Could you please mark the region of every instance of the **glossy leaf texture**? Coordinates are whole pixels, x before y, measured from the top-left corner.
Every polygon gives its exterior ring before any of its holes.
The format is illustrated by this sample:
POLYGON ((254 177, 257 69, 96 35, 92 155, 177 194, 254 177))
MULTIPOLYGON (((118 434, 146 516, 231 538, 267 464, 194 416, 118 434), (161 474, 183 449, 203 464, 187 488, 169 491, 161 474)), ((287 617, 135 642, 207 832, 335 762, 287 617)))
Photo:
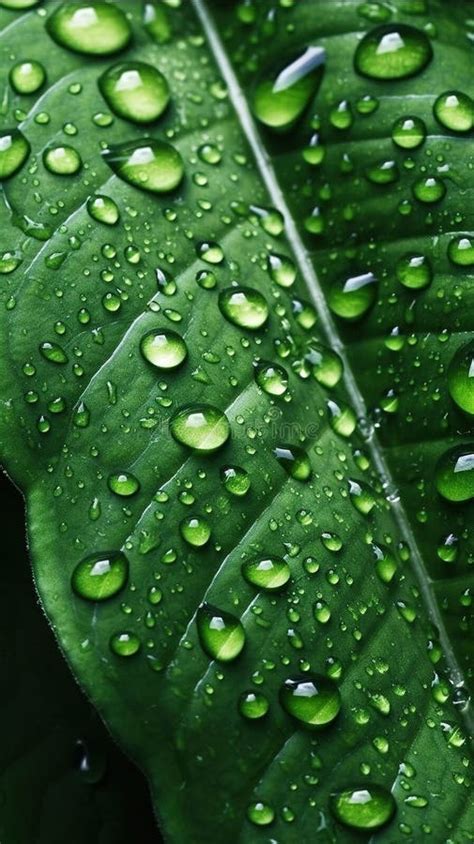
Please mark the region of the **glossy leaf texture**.
POLYGON ((360 829, 385 841, 469 840, 469 715, 466 686, 469 539, 472 478, 467 409, 455 409, 450 393, 469 400, 469 362, 461 361, 461 382, 450 386, 448 370, 469 329, 469 127, 453 132, 438 121, 469 123, 469 24, 461 3, 390 2, 155 3, 45 3, 25 14, 2 11, 6 68, 19 61, 26 43, 46 74, 36 93, 18 93, 18 79, 42 78, 34 68, 11 76, 3 167, 4 283, 1 436, 8 469, 26 492, 33 565, 42 602, 72 669, 113 733, 149 776, 166 841, 352 841, 360 829), (441 98, 449 66, 458 104, 441 98), (436 464, 453 447, 463 452, 436 464))

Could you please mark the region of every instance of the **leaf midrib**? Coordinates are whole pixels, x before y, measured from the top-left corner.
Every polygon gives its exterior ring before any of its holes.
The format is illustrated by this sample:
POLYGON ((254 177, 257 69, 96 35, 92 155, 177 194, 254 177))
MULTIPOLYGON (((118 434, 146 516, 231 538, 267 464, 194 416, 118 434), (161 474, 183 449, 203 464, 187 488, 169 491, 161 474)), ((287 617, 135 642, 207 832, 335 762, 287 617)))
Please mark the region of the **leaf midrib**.
MULTIPOLYGON (((254 155, 256 166, 273 204, 284 214, 286 232, 298 267, 319 317, 321 328, 331 348, 339 354, 344 364, 343 380, 349 397, 359 420, 368 419, 368 414, 364 399, 360 391, 343 344, 329 310, 317 275, 279 183, 272 163, 261 141, 246 98, 211 15, 204 0, 190 0, 200 21, 216 63, 228 88, 229 96, 243 132, 254 155)), ((432 584, 405 510, 399 498, 390 501, 392 510, 401 533, 409 549, 413 570, 428 614, 438 630, 441 644, 452 681, 457 685, 463 681, 463 674, 454 651, 432 588, 432 584)), ((375 432, 371 431, 365 441, 374 465, 381 479, 385 490, 397 489, 375 432)), ((461 713, 469 730, 474 731, 474 717, 467 706, 461 713)))

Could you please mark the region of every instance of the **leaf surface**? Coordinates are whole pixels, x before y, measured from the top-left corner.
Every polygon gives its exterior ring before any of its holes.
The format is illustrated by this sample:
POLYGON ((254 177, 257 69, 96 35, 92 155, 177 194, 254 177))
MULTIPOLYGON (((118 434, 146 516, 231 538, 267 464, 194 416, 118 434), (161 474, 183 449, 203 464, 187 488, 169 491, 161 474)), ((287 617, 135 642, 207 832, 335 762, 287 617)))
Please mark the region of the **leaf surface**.
MULTIPOLYGON (((447 234, 469 227, 469 157, 462 154, 467 139, 438 131, 430 114, 446 66, 453 68, 452 86, 464 89, 469 47, 461 4, 430 3, 429 21, 400 8, 395 18, 429 30, 435 57, 421 75, 383 86, 353 72, 353 54, 369 23, 355 2, 266 4, 160 4, 159 44, 143 26, 141 6, 124 0, 134 37, 121 60, 147 62, 161 70, 170 86, 171 104, 155 124, 139 125, 112 113, 96 83, 115 58, 82 56, 55 43, 44 30, 57 5, 51 1, 24 15, 1 11, 6 68, 28 48, 47 70, 47 84, 37 96, 5 96, 9 123, 16 118, 32 149, 28 161, 5 185, 2 219, 5 242, 21 263, 4 279, 1 436, 8 469, 26 491, 33 564, 43 605, 74 672, 113 733, 150 777, 165 836, 169 841, 353 841, 355 832, 336 821, 329 809, 330 795, 339 789, 380 785, 395 796, 397 815, 379 835, 385 841, 418 840, 430 830, 434 840, 470 840, 466 691, 459 672, 467 657, 469 505, 443 504, 434 486, 434 463, 451 444, 466 441, 470 422, 448 399, 445 370, 469 329, 469 273, 445 262, 447 234), (247 106, 257 81, 310 44, 325 47, 327 58, 306 108, 286 135, 259 130, 247 106), (162 196, 138 189, 115 174, 100 151, 149 139, 172 144, 184 160, 184 181, 162 196), (342 701, 339 717, 319 731, 305 729, 280 706, 282 684, 314 673, 336 682, 342 701), (176 413, 206 405, 226 414, 231 435, 214 454, 195 452, 177 439, 176 413), (77 594, 77 566, 92 555, 111 561, 111 552, 125 554, 130 567, 124 588, 105 601, 88 602, 77 594), (371 272, 379 279, 376 305, 354 325, 337 322, 328 311, 334 283, 371 272), (392 150, 391 125, 405 112, 407 96, 430 125, 430 136, 417 156, 392 150), (407 295, 393 273, 398 258, 416 247, 430 253, 437 277, 423 293, 407 295), (174 371, 158 370, 141 352, 144 336, 176 331, 188 355, 174 371), (197 630, 203 601, 241 621, 246 644, 237 658, 242 628, 209 658, 216 635, 197 630), (292 576, 281 592, 269 593, 244 579, 242 565, 272 557, 283 559, 292 576), (449 189, 437 208, 418 205, 409 190, 427 163, 435 162, 449 189), (343 98, 354 104, 369 93, 380 102, 373 116, 354 115, 350 129, 335 131, 330 114, 343 98), (52 174, 43 161, 50 147, 67 144, 79 153, 83 167, 71 176, 52 174), (308 168, 300 153, 317 123, 319 113, 327 151, 322 168, 308 168), (402 176, 385 186, 366 181, 367 167, 390 154, 402 176), (96 193, 114 200, 121 216, 114 226, 91 218, 88 201, 96 193), (247 691, 264 695, 269 713, 255 723, 242 715, 239 699, 247 691), (436 548, 447 532, 459 534, 456 566, 442 565, 436 548), (327 226, 321 238, 307 236, 303 221, 320 201, 327 226), (228 467, 244 469, 251 484, 246 496, 231 493, 228 467), (344 357, 344 377, 337 382, 338 361, 320 366, 321 342, 344 357), (381 396, 396 385, 398 413, 381 412, 381 396), (406 344, 394 355, 383 341, 396 325, 406 344), (258 826, 261 802, 269 807, 270 828, 258 826), (408 197, 413 208, 406 216, 397 210, 408 197), (288 466, 288 447, 298 459, 288 466)), ((222 439, 222 421, 208 430, 209 442, 222 439)))

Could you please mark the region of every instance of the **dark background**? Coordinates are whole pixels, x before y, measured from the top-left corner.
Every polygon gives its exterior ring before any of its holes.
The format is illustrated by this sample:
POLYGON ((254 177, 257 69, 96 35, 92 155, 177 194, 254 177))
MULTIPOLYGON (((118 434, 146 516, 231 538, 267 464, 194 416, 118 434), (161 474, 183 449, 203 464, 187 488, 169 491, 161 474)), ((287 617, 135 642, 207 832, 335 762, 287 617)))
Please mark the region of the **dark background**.
POLYGON ((0 696, 0 839, 3 844, 97 844, 158 844, 161 840, 153 815, 148 790, 143 776, 116 746, 92 707, 76 684, 60 652, 37 600, 26 547, 23 500, 20 493, 0 471, 0 490, 2 505, 2 553, 0 561, 0 679, 2 692, 0 696))

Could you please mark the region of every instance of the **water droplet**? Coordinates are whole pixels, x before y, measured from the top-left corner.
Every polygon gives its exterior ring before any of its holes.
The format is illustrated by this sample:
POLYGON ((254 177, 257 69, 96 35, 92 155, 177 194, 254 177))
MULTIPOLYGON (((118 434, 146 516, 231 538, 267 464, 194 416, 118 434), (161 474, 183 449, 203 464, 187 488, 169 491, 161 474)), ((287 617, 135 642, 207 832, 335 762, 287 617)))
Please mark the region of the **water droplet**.
POLYGON ((14 251, 6 251, 0 253, 0 274, 8 274, 14 271, 22 262, 21 253, 16 250, 14 251))
POLYGON ((372 79, 387 80, 405 79, 418 73, 425 68, 432 58, 433 54, 431 45, 425 33, 409 25, 400 24, 378 26, 365 35, 357 47, 354 61, 357 72, 372 79))
POLYGON ((359 15, 369 21, 376 23, 383 23, 391 19, 392 10, 383 3, 371 1, 360 4, 357 8, 359 15))
POLYGON ((269 274, 272 280, 280 286, 284 288, 288 288, 294 284, 296 277, 296 268, 292 260, 287 256, 275 253, 270 253, 267 260, 267 263, 269 274))
POLYGON ((304 450, 297 446, 285 445, 276 447, 273 451, 275 457, 291 478, 301 481, 308 481, 312 473, 311 464, 308 456, 304 450))
POLYGON ((377 296, 378 281, 372 272, 368 272, 337 283, 330 289, 328 299, 331 310, 338 316, 346 320, 357 320, 363 317, 374 304, 377 296))
POLYGON ((212 658, 222 662, 230 662, 237 658, 243 649, 245 642, 245 632, 240 620, 230 613, 221 610, 205 602, 198 609, 196 621, 200 643, 206 653, 212 658))
POLYGON ((43 154, 43 160, 46 167, 50 172, 56 175, 66 176, 76 174, 82 166, 82 161, 78 152, 72 146, 58 146, 46 150, 43 154))
POLYGON ((431 283, 433 276, 432 268, 430 262, 424 255, 416 254, 409 254, 404 256, 397 262, 396 269, 396 275, 399 282, 407 288, 416 290, 426 288, 431 283))
POLYGON ((282 366, 268 362, 263 361, 256 366, 254 372, 256 382, 263 391, 274 396, 280 396, 286 393, 288 386, 288 376, 285 370, 282 366))
POLYGON ((242 572, 245 579, 252 585, 260 589, 268 591, 280 590, 287 584, 291 576, 291 572, 287 562, 283 558, 276 556, 246 561, 242 566, 242 572))
POLYGON ((325 387, 330 389, 336 386, 339 382, 343 373, 343 366, 342 361, 338 354, 317 341, 312 341, 310 349, 305 353, 305 360, 310 364, 312 374, 317 381, 325 387))
POLYGON ((120 633, 117 633, 112 636, 109 643, 111 651, 120 657, 130 657, 136 654, 140 650, 141 644, 137 635, 129 632, 124 632, 120 633))
POLYGON ((357 418, 353 408, 343 402, 337 402, 330 399, 327 403, 329 423, 332 429, 338 434, 347 438, 351 436, 355 429, 357 422, 357 418))
POLYGON ((465 444, 448 450, 439 460, 436 469, 436 486, 440 495, 447 500, 453 502, 462 502, 467 501, 474 497, 474 444, 465 444))
POLYGON ((128 142, 112 146, 103 152, 106 162, 117 175, 126 182, 140 189, 155 193, 166 193, 175 189, 183 179, 184 173, 184 165, 180 154, 174 147, 167 143, 154 139, 148 139, 132 142, 128 142))
POLYGON ((124 587, 127 580, 129 567, 128 560, 122 552, 104 552, 104 553, 91 555, 82 560, 75 568, 72 577, 72 586, 77 595, 85 599, 93 601, 103 601, 117 594, 124 587))
POLYGON ((443 180, 433 176, 426 176, 416 181, 413 186, 413 194, 418 201, 428 204, 432 204, 441 201, 444 197, 446 193, 446 186, 443 180))
POLYGON ((19 170, 26 160, 30 151, 30 144, 19 129, 15 129, 1 131, 0 136, 0 181, 4 180, 10 177, 19 170))
POLYGON ((315 133, 311 137, 309 141, 303 149, 302 152, 303 159, 311 166, 319 166, 324 161, 326 153, 326 147, 321 143, 319 134, 315 133))
POLYGON ((219 307, 225 318, 236 326, 250 330, 257 330, 265 324, 268 318, 269 314, 268 306, 266 300, 260 292, 252 288, 246 287, 232 287, 222 291, 219 295, 219 307))
POLYGON ((474 266, 474 239, 469 236, 453 237, 448 246, 448 256, 453 263, 458 266, 467 267, 474 266))
POLYGON ((155 43, 162 44, 170 40, 172 32, 167 13, 162 4, 152 0, 149 2, 145 2, 143 9, 143 22, 145 28, 155 43))
POLYGON ((347 130, 353 125, 353 115, 351 106, 349 102, 343 99, 337 106, 330 110, 329 117, 331 123, 337 130, 347 130))
POLYGON ((99 195, 101 194, 90 197, 87 203, 87 208, 88 212, 93 219, 107 225, 114 225, 118 222, 120 215, 118 207, 113 199, 105 195, 99 195))
POLYGON ((224 253, 220 245, 214 241, 204 241, 198 243, 196 246, 196 253, 201 259, 211 264, 219 264, 223 262, 224 258, 224 253))
POLYGON ((452 131, 462 133, 468 132, 473 128, 474 122, 474 101, 467 95, 458 91, 448 91, 439 96, 435 102, 433 109, 435 117, 442 126, 452 131))
POLYGON ((334 682, 322 675, 308 674, 300 677, 288 678, 280 689, 280 703, 287 713, 303 725, 311 727, 322 727, 332 722, 339 713, 341 706, 341 697, 338 689, 334 682))
POLYGON ((127 120, 137 123, 148 123, 154 121, 161 116, 169 103, 170 95, 168 83, 162 73, 152 65, 141 62, 121 62, 106 70, 99 78, 98 82, 99 88, 107 103, 114 113, 127 120))
POLYGON ((352 503, 357 510, 364 515, 368 515, 372 510, 376 503, 376 501, 372 491, 367 485, 360 481, 349 479, 348 483, 349 489, 349 495, 352 503))
POLYGON ((330 804, 331 810, 338 821, 353 829, 364 830, 378 829, 388 823, 394 815, 396 808, 395 800, 390 792, 380 785, 368 785, 364 783, 359 787, 351 787, 331 794, 330 804))
POLYGON ((59 344, 46 341, 40 344, 39 350, 42 356, 48 361, 57 364, 65 364, 68 360, 67 354, 59 344))
POLYGON ((140 488, 140 484, 136 477, 132 474, 124 472, 111 474, 108 479, 108 485, 110 490, 117 495, 123 497, 129 497, 135 495, 140 488))
POLYGON ((366 170, 366 175, 368 180, 374 184, 381 185, 391 184, 399 179, 399 171, 397 163, 392 160, 384 160, 366 170))
POLYGON ((275 811, 269 804, 259 801, 250 804, 247 810, 247 816, 250 822, 251 822, 257 826, 268 826, 274 821, 275 815, 275 811))
POLYGON ((257 119, 266 126, 274 130, 283 131, 290 129, 301 116, 318 89, 322 78, 326 54, 324 48, 312 46, 306 49, 304 53, 283 67, 268 71, 263 79, 256 86, 252 100, 252 108, 257 119))
POLYGON ((146 360, 159 369, 166 370, 174 369, 182 364, 187 356, 187 347, 182 337, 174 331, 170 330, 155 329, 145 334, 140 343, 140 349, 143 356, 146 360))
POLYGON ((217 280, 215 275, 213 271, 209 270, 200 270, 196 275, 196 281, 198 285, 202 288, 206 290, 210 290, 214 289, 217 285, 217 280))
POLYGON ((395 558, 391 551, 387 547, 373 543, 371 547, 374 555, 376 572, 381 581, 387 584, 391 582, 397 570, 397 566, 395 558))
POLYGON ((226 415, 220 410, 212 405, 200 404, 185 407, 177 412, 170 420, 170 430, 174 438, 180 443, 198 452, 211 453, 222 447, 230 437, 230 427, 226 415))
POLYGON ((415 117, 402 117, 395 122, 392 129, 392 140, 399 148, 409 150, 418 148, 423 144, 426 138, 426 126, 421 118, 415 117))
POLYGON ((443 538, 438 545, 437 550, 438 557, 444 562, 449 563, 453 563, 457 560, 459 549, 459 539, 455 534, 451 533, 443 538))
POLYGON ((14 65, 10 72, 9 78, 12 86, 17 93, 25 95, 37 92, 42 86, 46 79, 46 73, 43 65, 39 62, 33 60, 29 61, 22 61, 14 65))
POLYGON ((267 699, 262 693, 254 691, 246 691, 240 695, 238 707, 240 714, 244 717, 250 720, 256 720, 265 716, 269 709, 269 703, 267 699))
POLYGON ((246 470, 237 466, 226 466, 221 469, 220 475, 225 488, 230 494, 237 496, 242 496, 246 495, 250 488, 251 484, 250 478, 246 470))
POLYGON ((448 378, 449 392, 453 400, 461 409, 470 414, 474 414, 474 341, 472 341, 458 349, 449 366, 448 373, 448 378))
POLYGON ((199 516, 191 516, 182 520, 180 524, 180 531, 183 538, 188 544, 194 547, 202 547, 209 541, 211 534, 211 528, 207 520, 199 516))
POLYGON ((222 160, 222 156, 218 147, 211 143, 205 143, 198 148, 197 153, 201 161, 208 164, 213 165, 217 165, 222 160))
POLYGON ((114 4, 106 2, 89 2, 67 2, 63 4, 53 12, 46 22, 46 28, 49 34, 59 45, 80 53, 102 56, 114 53, 124 48, 130 40, 132 35, 130 26, 124 12, 114 4))

